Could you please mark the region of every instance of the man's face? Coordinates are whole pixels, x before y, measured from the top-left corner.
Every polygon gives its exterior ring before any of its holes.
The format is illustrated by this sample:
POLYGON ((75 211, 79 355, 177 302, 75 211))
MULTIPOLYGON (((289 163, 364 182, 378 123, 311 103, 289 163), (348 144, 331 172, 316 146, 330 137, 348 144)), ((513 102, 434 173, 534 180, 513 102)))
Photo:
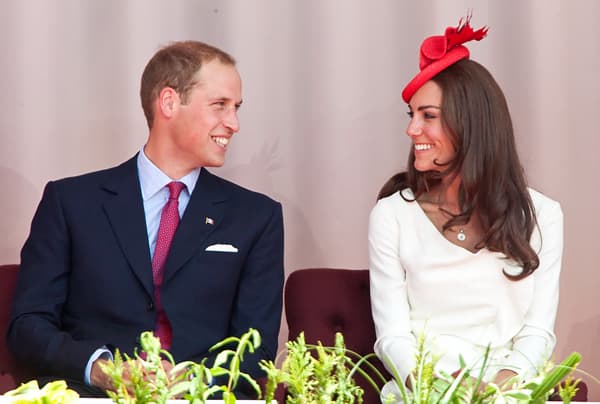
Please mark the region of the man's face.
POLYGON ((234 133, 238 132, 239 126, 237 111, 242 102, 241 95, 241 80, 235 66, 223 64, 216 59, 202 66, 196 77, 198 83, 190 92, 185 105, 180 98, 172 122, 172 137, 175 156, 183 161, 178 162, 192 168, 201 167, 218 167, 224 164, 226 150, 234 133))

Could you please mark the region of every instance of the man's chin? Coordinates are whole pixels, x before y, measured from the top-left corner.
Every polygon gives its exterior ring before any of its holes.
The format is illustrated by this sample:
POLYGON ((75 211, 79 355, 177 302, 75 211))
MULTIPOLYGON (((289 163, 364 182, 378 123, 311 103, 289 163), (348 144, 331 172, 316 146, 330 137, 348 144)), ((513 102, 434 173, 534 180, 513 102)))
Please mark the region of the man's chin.
POLYGON ((205 167, 218 168, 223 166, 225 162, 225 159, 217 160, 219 159, 215 159, 208 161, 203 164, 201 164, 201 167, 205 167))

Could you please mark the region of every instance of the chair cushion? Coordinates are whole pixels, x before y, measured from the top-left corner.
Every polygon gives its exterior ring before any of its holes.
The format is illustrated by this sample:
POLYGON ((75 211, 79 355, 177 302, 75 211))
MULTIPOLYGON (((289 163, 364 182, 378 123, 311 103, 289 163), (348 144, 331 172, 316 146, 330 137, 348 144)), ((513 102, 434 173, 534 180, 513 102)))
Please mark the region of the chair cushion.
POLYGON ((349 270, 325 268, 297 270, 290 275, 286 283, 285 294, 285 308, 289 331, 289 339, 295 339, 302 330, 308 343, 320 341, 325 345, 333 345, 336 332, 342 332, 347 346, 351 348, 360 354, 372 353, 375 340, 375 334, 370 305, 368 270, 349 270))
POLYGON ((10 309, 19 266, 17 265, 0 265, 0 357, 0 395, 16 387, 16 383, 13 376, 16 367, 16 363, 9 351, 7 346, 6 339, 8 324, 10 316, 10 309))
MULTIPOLYGON (((358 270, 323 268, 311 268, 294 271, 288 277, 285 288, 285 310, 289 332, 289 339, 294 340, 303 331, 307 343, 315 344, 319 341, 325 346, 333 346, 336 332, 342 332, 347 348, 363 356, 373 352, 373 348, 376 337, 371 311, 368 270, 358 270)), ((375 403, 380 402, 378 395, 362 376, 356 376, 356 382, 365 390, 364 403, 375 403)), ((377 358, 370 361, 382 372, 387 379, 391 379, 377 358)), ((374 373, 368 372, 372 378, 374 373)), ((381 387, 380 381, 375 379, 381 387)))

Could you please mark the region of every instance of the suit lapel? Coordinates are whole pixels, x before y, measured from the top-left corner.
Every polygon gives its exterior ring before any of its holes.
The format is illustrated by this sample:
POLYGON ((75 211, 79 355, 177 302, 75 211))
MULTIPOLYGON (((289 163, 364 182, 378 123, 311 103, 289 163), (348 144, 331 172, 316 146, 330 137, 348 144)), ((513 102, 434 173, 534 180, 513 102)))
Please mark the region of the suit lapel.
POLYGON ((105 200, 104 207, 106 214, 124 254, 134 272, 147 292, 152 295, 153 291, 151 263, 142 197, 137 170, 137 155, 112 171, 114 175, 102 186, 106 191, 112 195, 105 200))
POLYGON ((226 210, 228 195, 220 179, 207 171, 203 168, 200 174, 188 205, 178 227, 165 265, 164 282, 168 281, 189 259, 201 249, 204 241, 222 221, 226 210))

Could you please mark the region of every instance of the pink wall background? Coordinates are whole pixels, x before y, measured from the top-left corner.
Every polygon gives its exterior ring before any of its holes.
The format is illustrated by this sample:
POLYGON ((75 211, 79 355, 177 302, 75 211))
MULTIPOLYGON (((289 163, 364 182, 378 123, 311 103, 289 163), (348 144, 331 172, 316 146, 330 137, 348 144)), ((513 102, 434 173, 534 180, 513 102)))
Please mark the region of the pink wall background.
MULTIPOLYGON (((242 129, 231 144, 227 164, 217 173, 283 202, 286 228, 286 272, 313 266, 367 268, 366 228, 368 215, 380 186, 389 176, 404 167, 409 144, 404 132, 407 120, 400 90, 417 70, 417 50, 424 37, 440 33, 472 8, 474 26, 489 25, 489 37, 470 46, 473 58, 488 66, 504 89, 512 111, 520 152, 531 186, 561 202, 565 215, 565 249, 560 308, 557 323, 557 360, 576 349, 585 356, 581 368, 600 377, 600 307, 598 295, 600 284, 600 205, 598 108, 600 104, 600 2, 595 0, 465 1, 326 0, 280 1, 256 0, 164 0, 42 1, 24 0, 0 4, 0 75, 3 84, 0 111, 0 211, 9 213, 1 216, 0 262, 16 262, 44 184, 49 180, 115 165, 133 155, 143 144, 147 133, 137 94, 139 78, 146 61, 159 46, 176 39, 198 39, 220 46, 237 57, 244 84, 244 105, 240 114, 242 129)), ((600 401, 600 385, 587 378, 593 400, 600 401)))

